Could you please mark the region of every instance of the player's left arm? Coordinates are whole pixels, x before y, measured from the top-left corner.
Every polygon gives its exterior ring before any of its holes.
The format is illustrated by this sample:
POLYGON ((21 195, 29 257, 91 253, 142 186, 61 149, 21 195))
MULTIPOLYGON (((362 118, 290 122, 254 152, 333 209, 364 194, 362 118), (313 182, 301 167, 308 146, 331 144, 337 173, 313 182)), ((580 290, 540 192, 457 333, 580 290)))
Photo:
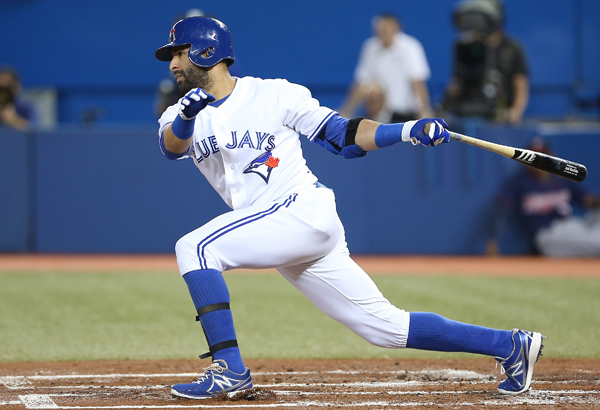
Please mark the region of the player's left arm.
POLYGON ((365 151, 370 151, 386 147, 401 141, 404 142, 410 142, 414 145, 422 144, 427 147, 433 147, 443 143, 448 143, 450 139, 447 122, 440 118, 424 118, 414 121, 409 121, 405 123, 383 124, 368 120, 362 120, 358 126, 355 138, 355 142, 359 147, 365 151), (427 123, 432 123, 429 132, 425 133, 424 128, 427 123))
POLYGON ((336 114, 330 118, 313 141, 334 154, 341 155, 345 158, 355 158, 364 156, 368 152, 391 145, 401 141, 410 142, 414 145, 420 144, 431 147, 450 141, 448 126, 443 119, 435 118, 425 118, 415 121, 393 124, 384 124, 362 118, 354 118, 349 120, 336 114), (424 133, 424 126, 429 123, 433 124, 428 133, 424 133))

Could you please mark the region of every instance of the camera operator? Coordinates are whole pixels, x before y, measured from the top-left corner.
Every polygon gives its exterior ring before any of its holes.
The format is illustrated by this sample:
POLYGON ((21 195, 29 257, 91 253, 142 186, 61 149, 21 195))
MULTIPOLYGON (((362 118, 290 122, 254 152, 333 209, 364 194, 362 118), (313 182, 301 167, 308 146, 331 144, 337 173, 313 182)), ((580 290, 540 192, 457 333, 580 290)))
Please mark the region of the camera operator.
POLYGON ((18 130, 26 131, 30 129, 35 120, 35 112, 34 107, 19 99, 19 94, 21 90, 21 85, 19 77, 16 71, 10 68, 0 68, 0 125, 5 125, 18 130))
POLYGON ((503 30, 504 16, 502 4, 496 0, 463 0, 457 4, 453 16, 454 24, 459 33, 454 46, 454 76, 446 90, 443 109, 458 117, 478 117, 493 121, 515 124, 521 122, 528 102, 529 94, 528 68, 523 49, 516 40, 508 37, 503 30))

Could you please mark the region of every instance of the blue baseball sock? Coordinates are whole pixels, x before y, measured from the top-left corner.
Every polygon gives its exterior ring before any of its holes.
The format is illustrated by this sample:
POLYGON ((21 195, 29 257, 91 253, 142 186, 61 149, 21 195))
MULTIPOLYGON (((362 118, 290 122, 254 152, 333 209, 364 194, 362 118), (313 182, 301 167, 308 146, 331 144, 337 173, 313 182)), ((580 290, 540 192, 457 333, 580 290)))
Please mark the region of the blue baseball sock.
MULTIPOLYGON (((230 303, 230 297, 227 286, 222 275, 218 270, 212 269, 198 270, 187 272, 183 277, 186 282, 196 310, 206 306, 221 303, 230 303)), ((226 309, 209 312, 199 317, 210 346, 224 341, 235 340, 236 336, 231 310, 226 309)), ((222 359, 226 361, 230 370, 237 373, 241 373, 245 370, 245 366, 242 360, 239 347, 229 347, 214 353, 213 360, 222 359)))
POLYGON ((497 330, 463 323, 447 319, 437 314, 422 312, 411 312, 407 348, 436 351, 453 352, 462 352, 475 353, 504 358, 508 357, 513 349, 512 331, 497 330))

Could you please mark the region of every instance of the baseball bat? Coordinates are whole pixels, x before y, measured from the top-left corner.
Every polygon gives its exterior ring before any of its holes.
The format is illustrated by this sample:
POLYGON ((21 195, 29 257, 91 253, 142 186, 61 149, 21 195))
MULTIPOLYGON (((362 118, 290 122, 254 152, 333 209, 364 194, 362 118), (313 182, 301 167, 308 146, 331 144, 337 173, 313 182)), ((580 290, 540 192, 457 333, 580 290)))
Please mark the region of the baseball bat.
MULTIPOLYGON (((558 176, 578 182, 584 181, 587 176, 587 169, 584 165, 546 154, 535 151, 498 144, 453 132, 449 130, 450 138, 465 143, 502 155, 529 166, 558 176)), ((428 133, 431 122, 424 126, 424 131, 428 133)))

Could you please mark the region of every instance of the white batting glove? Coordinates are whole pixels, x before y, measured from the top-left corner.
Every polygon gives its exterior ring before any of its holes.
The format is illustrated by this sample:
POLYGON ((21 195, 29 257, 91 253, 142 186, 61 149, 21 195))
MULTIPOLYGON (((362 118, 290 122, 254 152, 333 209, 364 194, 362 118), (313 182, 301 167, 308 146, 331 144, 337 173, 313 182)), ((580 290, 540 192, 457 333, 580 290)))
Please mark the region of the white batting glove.
POLYGON ((440 118, 426 118, 415 121, 409 121, 404 124, 402 131, 402 140, 406 142, 410 140, 413 145, 421 144, 427 147, 432 147, 440 144, 449 142, 450 138, 447 122, 440 118), (425 125, 430 124, 428 132, 425 132, 425 125))
POLYGON ((179 110, 179 114, 183 120, 190 120, 192 119, 211 102, 215 101, 215 97, 207 93, 200 88, 196 88, 189 91, 180 101, 179 110))

